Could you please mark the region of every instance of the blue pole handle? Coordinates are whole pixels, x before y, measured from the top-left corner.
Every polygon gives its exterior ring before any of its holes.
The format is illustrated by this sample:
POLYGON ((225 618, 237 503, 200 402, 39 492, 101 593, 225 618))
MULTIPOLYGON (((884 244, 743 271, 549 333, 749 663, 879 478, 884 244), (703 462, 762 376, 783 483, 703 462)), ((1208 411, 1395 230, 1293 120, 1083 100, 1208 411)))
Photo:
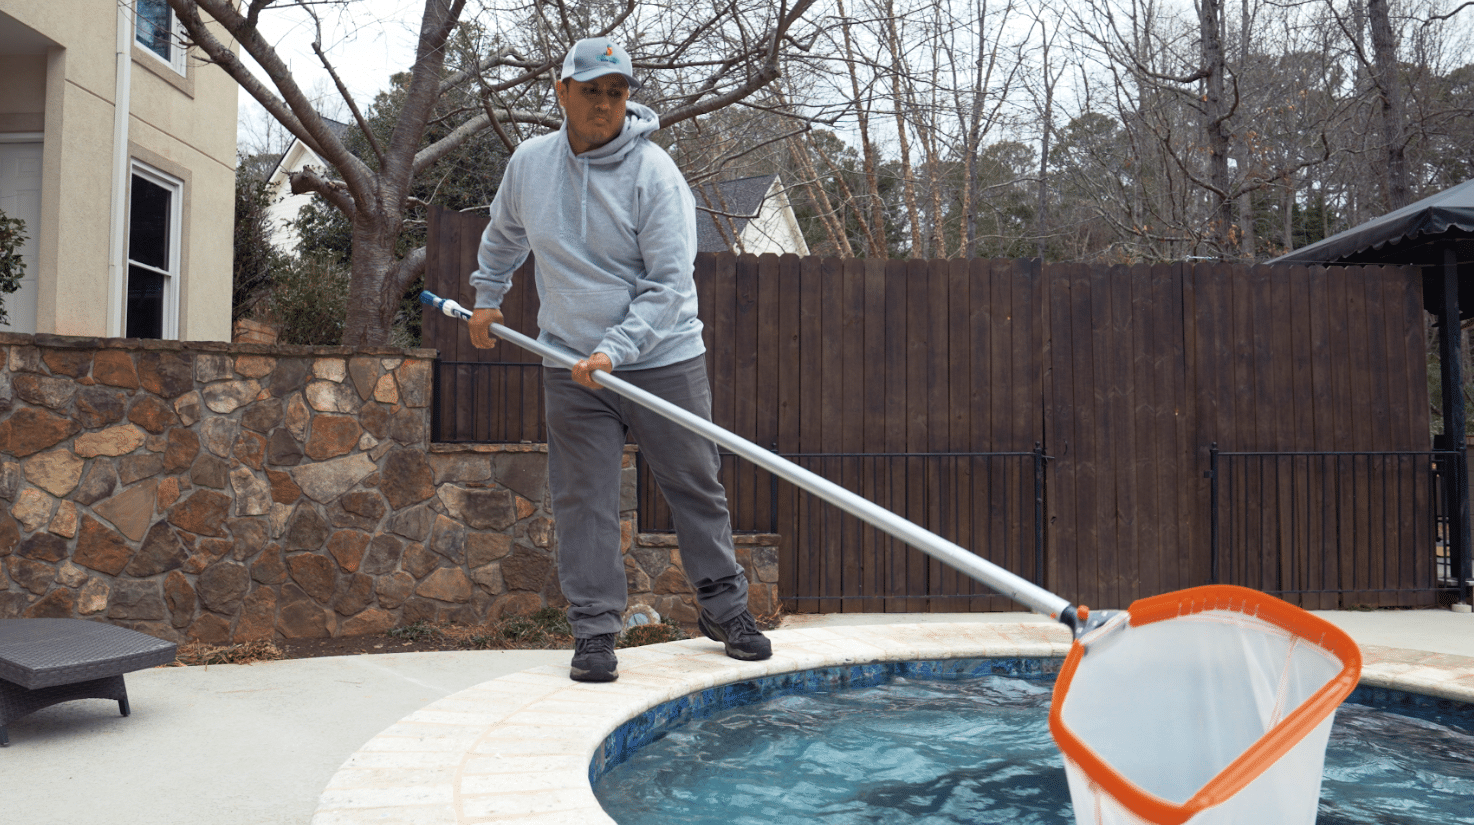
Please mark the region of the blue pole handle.
POLYGON ((472 318, 472 312, 453 300, 442 298, 429 291, 421 291, 419 299, 421 303, 437 309, 449 317, 465 320, 472 318))

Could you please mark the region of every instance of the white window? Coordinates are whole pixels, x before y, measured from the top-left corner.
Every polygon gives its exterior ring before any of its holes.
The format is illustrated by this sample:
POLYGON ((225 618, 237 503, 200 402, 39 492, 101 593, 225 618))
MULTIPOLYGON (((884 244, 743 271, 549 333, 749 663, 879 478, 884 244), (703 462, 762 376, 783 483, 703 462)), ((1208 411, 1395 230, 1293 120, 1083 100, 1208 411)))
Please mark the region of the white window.
POLYGON ((178 282, 181 232, 182 182, 136 162, 132 168, 128 224, 128 261, 126 299, 125 337, 173 339, 178 336, 178 282))
POLYGON ((166 0, 136 0, 135 29, 135 39, 142 48, 160 59, 182 75, 186 70, 183 30, 166 0))

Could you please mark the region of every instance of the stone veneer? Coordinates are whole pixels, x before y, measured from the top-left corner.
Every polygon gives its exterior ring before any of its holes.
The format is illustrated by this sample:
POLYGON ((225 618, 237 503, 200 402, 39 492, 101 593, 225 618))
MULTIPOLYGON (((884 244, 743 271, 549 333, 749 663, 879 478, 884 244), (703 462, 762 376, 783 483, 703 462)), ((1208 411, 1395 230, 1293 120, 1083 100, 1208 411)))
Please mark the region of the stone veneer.
MULTIPOLYGON (((556 540, 548 501, 544 445, 431 445, 428 427, 432 350, 361 349, 0 334, 0 617, 72 617, 101 619, 175 641, 227 642, 366 634, 421 620, 469 624, 564 604, 555 575, 556 540)), ((632 611, 644 605, 689 625, 697 617, 672 536, 636 534, 633 452, 626 454, 622 522, 632 611)), ((778 611, 776 538, 743 536, 737 550, 752 586, 752 609, 761 615, 778 611)))

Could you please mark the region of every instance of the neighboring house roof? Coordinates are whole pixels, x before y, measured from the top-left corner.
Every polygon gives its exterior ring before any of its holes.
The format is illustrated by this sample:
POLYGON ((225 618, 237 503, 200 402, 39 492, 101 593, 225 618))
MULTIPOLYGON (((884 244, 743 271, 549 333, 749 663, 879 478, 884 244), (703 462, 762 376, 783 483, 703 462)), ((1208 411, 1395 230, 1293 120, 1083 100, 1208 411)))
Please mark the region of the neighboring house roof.
POLYGON ((698 252, 732 252, 759 254, 767 252, 807 255, 808 250, 786 195, 786 189, 777 173, 693 186, 697 212, 698 252))
MULTIPOLYGON (((297 138, 296 138, 282 154, 268 179, 275 181, 279 175, 285 176, 308 165, 325 165, 320 157, 297 138)), ((351 125, 324 117, 323 121, 330 131, 341 140, 345 140, 351 125)))
MULTIPOLYGON (((308 166, 320 167, 325 175, 334 175, 333 171, 320 156, 299 139, 295 139, 281 156, 269 177, 267 186, 273 197, 273 202, 268 208, 268 217, 272 224, 272 242, 280 251, 291 253, 296 249, 298 239, 289 223, 297 219, 300 212, 312 199, 312 193, 294 194, 290 191, 289 175, 308 166)), ((324 117, 325 124, 341 140, 347 136, 350 125, 324 117)))

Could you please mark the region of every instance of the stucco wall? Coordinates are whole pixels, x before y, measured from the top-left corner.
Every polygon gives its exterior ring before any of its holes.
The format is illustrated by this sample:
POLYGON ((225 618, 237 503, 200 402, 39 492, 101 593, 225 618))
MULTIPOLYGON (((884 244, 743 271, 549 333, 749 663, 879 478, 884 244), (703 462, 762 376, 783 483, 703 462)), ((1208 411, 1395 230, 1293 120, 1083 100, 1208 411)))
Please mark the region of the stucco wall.
POLYGON ((41 54, 0 54, 0 77, 6 80, 0 84, 0 132, 38 132, 43 131, 46 88, 46 57, 41 54))
MULTIPOLYGON (((55 43, 43 54, 28 57, 25 94, 0 95, 0 129, 44 132, 42 226, 30 228, 37 241, 37 331, 73 335, 106 335, 109 300, 122 300, 122 295, 110 296, 108 256, 111 211, 117 7, 113 0, 10 0, 4 10, 37 37, 55 43), (35 106, 35 68, 42 65, 43 106, 35 106)), ((185 181, 178 336, 186 340, 229 340, 237 86, 221 69, 191 59, 183 77, 135 46, 131 57, 129 154, 185 181)))

